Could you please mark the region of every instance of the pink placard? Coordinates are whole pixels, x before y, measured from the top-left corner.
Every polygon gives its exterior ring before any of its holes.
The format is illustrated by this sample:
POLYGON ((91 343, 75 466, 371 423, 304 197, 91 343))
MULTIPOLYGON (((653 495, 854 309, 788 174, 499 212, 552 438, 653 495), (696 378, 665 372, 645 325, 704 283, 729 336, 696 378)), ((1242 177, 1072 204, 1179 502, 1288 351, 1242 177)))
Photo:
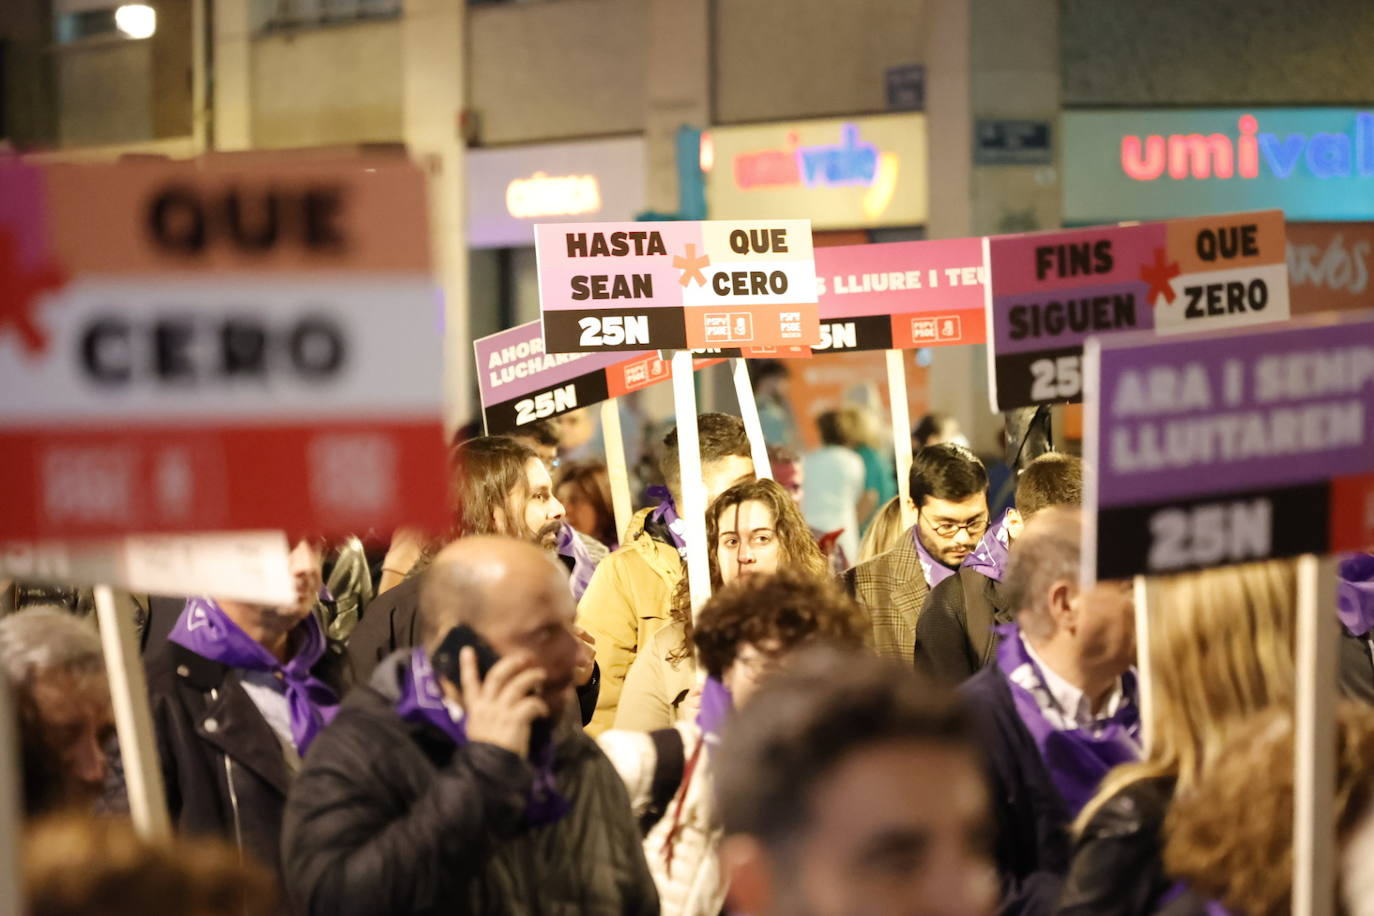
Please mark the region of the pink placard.
POLYGON ((821 320, 884 315, 983 309, 982 262, 981 239, 975 238, 826 247, 815 249, 821 320))

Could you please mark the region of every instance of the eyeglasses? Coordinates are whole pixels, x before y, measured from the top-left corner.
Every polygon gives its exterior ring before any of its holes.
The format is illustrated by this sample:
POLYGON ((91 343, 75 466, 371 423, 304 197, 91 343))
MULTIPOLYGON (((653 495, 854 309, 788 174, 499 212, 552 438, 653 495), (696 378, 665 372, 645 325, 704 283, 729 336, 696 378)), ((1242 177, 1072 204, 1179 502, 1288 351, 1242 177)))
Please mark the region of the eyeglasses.
POLYGON ((953 537, 961 530, 965 531, 970 537, 975 540, 981 537, 988 527, 988 520, 985 516, 963 524, 949 522, 931 523, 931 527, 939 536, 947 538, 953 537))

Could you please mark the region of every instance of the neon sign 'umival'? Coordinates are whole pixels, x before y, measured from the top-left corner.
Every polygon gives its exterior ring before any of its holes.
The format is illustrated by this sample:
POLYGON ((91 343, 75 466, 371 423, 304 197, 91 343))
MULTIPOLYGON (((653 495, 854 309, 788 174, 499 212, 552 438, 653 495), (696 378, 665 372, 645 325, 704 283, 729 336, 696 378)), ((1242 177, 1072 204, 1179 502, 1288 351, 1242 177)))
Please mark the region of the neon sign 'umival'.
POLYGON ((868 186, 873 184, 879 173, 879 152, 874 144, 860 140, 858 125, 846 122, 841 128, 841 141, 837 144, 799 146, 797 132, 789 132, 784 148, 749 151, 737 154, 732 162, 735 185, 742 190, 803 186, 807 187, 868 186))
POLYGON ((1171 179, 1259 178, 1262 170, 1274 178, 1285 179, 1296 174, 1301 166, 1316 179, 1374 177, 1374 112, 1357 112, 1352 129, 1343 133, 1328 132, 1275 134, 1260 131, 1257 117, 1244 113, 1237 121, 1239 136, 1234 139, 1222 133, 1200 133, 1138 136, 1128 135, 1121 138, 1120 157, 1122 171, 1134 180, 1149 181, 1166 176, 1171 179))

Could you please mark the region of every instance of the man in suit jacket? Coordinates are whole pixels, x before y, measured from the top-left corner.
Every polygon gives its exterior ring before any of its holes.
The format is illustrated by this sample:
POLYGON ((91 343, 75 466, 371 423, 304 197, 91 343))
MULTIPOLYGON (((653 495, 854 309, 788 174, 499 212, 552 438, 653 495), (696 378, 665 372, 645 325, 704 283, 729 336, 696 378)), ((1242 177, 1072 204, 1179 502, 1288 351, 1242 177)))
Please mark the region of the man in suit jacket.
POLYGON ((968 448, 950 442, 925 447, 915 455, 910 473, 910 504, 917 514, 917 521, 893 549, 851 569, 845 575, 846 588, 868 611, 872 627, 873 647, 879 655, 912 663, 917 622, 931 588, 953 574, 978 543, 989 524, 987 496, 988 478, 983 464, 968 448))

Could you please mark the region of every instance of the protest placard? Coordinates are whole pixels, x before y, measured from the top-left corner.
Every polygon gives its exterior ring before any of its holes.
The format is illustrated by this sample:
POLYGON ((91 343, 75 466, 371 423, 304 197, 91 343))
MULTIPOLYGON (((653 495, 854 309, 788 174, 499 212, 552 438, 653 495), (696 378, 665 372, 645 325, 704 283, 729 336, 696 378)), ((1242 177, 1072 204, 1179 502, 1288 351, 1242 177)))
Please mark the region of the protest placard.
POLYGON ((0 165, 0 388, 0 536, 13 539, 107 537, 133 533, 271 529, 342 534, 414 524, 438 529, 443 523, 445 473, 441 419, 440 315, 430 274, 423 178, 416 168, 397 160, 216 159, 202 163, 141 162, 104 166, 0 165))
POLYGON ((997 237, 984 240, 989 347, 989 384, 994 411, 1062 401, 1082 400, 1081 346, 1089 336, 1148 329, 1159 335, 1229 329, 1287 320, 1290 312, 1285 251, 1285 226, 1281 210, 997 237))
POLYGON ((1098 578, 1118 578, 1139 573, 1160 574, 1254 560, 1359 549, 1374 542, 1374 321, 1356 320, 1164 340, 1133 335, 1090 340, 1086 350, 1085 459, 1096 471, 1085 485, 1085 504, 1094 528, 1085 549, 1098 578))
POLYGON ((1290 326, 1163 340, 1144 334, 1091 338, 1085 346, 1085 528, 1083 566, 1086 578, 1110 579, 1136 575, 1137 639, 1140 645, 1142 708, 1149 710, 1152 676, 1149 651, 1151 615, 1175 612, 1148 597, 1152 591, 1145 576, 1296 556, 1296 676, 1293 911, 1306 914, 1329 913, 1334 885, 1335 714, 1337 651, 1335 552, 1369 549, 1374 540, 1374 319, 1342 320, 1331 314, 1290 326))
POLYGON ((823 247, 815 250, 819 303, 820 341, 814 349, 818 352, 908 348, 984 343, 985 335, 982 239, 975 238, 823 247))
MULTIPOLYGON (((537 420, 550 418, 646 388, 670 379, 670 365, 657 351, 582 353, 545 353, 540 322, 533 321, 474 341, 474 349, 485 431, 490 435, 509 433, 537 420)), ((695 370, 721 362, 721 357, 694 359, 695 370)))
POLYGON ((618 350, 812 346, 818 341, 816 287, 810 225, 808 220, 778 220, 537 225, 535 232, 545 350, 550 353, 618 350))

